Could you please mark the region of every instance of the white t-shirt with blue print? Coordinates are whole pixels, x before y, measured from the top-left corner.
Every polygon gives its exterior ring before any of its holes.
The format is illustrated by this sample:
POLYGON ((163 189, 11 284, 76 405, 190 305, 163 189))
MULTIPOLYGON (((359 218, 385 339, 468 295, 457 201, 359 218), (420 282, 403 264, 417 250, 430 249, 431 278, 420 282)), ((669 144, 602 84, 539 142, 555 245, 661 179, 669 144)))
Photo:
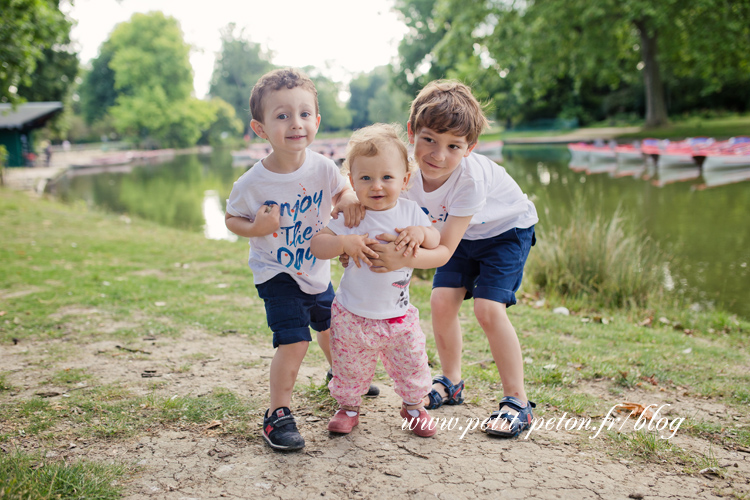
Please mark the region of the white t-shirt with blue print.
POLYGON ((262 283, 281 273, 287 273, 296 281, 303 292, 310 294, 324 293, 330 282, 330 261, 315 259, 310 250, 310 241, 313 235, 326 226, 331 218, 332 198, 345 188, 346 182, 337 165, 331 160, 308 149, 304 163, 295 172, 283 174, 271 172, 264 167, 262 161, 258 162, 235 182, 227 203, 226 211, 231 215, 254 220, 256 214, 268 200, 280 205, 280 229, 268 236, 250 238, 249 265, 253 273, 255 284, 262 283))

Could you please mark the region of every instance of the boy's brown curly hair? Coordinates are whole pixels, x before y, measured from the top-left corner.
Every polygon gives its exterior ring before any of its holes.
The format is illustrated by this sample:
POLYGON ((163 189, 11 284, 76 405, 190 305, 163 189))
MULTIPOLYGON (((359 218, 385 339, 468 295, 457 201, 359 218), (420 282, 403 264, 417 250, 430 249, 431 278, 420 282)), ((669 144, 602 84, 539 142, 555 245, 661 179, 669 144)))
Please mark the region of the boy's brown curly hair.
POLYGON ((283 88, 290 89, 300 87, 311 92, 313 95, 315 103, 315 114, 319 115, 319 109, 317 91, 313 82, 309 77, 300 71, 292 68, 284 68, 271 71, 263 75, 253 87, 250 98, 250 111, 252 119, 257 121, 263 123, 263 106, 265 99, 270 92, 277 91, 283 88))

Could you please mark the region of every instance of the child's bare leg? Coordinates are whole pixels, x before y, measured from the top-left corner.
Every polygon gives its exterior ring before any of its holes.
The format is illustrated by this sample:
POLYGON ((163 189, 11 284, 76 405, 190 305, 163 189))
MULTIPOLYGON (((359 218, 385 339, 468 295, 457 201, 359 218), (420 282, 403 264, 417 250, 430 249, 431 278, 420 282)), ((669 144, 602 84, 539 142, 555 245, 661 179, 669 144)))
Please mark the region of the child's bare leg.
POLYGON ((280 407, 290 407, 292 393, 299 369, 306 353, 308 348, 309 342, 303 341, 292 344, 279 345, 271 363, 270 372, 270 410, 272 411, 280 407))
MULTIPOLYGON (((461 379, 462 336, 458 314, 466 292, 465 288, 441 288, 433 288, 430 302, 434 335, 443 375, 456 385, 461 379)), ((434 384, 433 388, 443 397, 447 397, 446 388, 441 384, 434 384)))
POLYGON ((329 366, 332 366, 332 361, 330 349, 330 329, 320 332, 316 332, 316 339, 328 362, 329 366))
MULTIPOLYGON (((487 336, 491 351, 501 379, 504 396, 512 396, 524 403, 528 401, 524 386, 524 376, 521 346, 514 328, 507 315, 507 305, 490 300, 477 298, 474 302, 474 309, 477 320, 487 336)), ((510 424, 506 421, 502 421, 497 430, 507 430, 510 424)), ((518 413, 509 408, 504 409, 512 414, 518 413)))

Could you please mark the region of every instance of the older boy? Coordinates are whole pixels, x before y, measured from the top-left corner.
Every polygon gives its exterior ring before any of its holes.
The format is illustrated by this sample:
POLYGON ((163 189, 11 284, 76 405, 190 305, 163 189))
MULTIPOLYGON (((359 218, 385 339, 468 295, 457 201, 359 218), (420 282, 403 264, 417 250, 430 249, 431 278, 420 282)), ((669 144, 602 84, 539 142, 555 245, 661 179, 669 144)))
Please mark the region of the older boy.
MULTIPOLYGON (((502 383, 504 396, 499 407, 490 417, 485 431, 496 436, 515 437, 531 425, 533 404, 525 393, 522 355, 519 340, 506 312, 506 308, 516 303, 515 293, 520 286, 525 262, 530 248, 535 242, 534 225, 538 220, 534 205, 504 169, 487 158, 472 152, 481 133, 488 124, 480 105, 467 86, 455 81, 434 81, 427 85, 412 103, 407 130, 420 171, 412 188, 403 195, 418 202, 441 233, 441 243, 437 250, 421 250, 418 257, 406 257, 381 243, 372 247, 380 256, 372 265, 383 265, 388 269, 406 265, 419 268, 438 267, 434 278, 431 305, 433 329, 443 374, 434 378, 427 408, 433 409, 445 404, 454 405, 463 403, 464 382, 461 378, 462 335, 458 315, 462 301, 473 297, 475 317, 486 334, 502 383)), ((377 235, 381 240, 388 235, 377 235)))
POLYGON ((317 94, 313 81, 295 69, 279 69, 264 75, 253 88, 250 100, 251 127, 258 136, 269 141, 273 151, 237 180, 227 201, 226 225, 232 232, 250 239, 249 263, 259 295, 264 301, 268 326, 273 332, 273 346, 277 349, 270 367, 270 405, 263 420, 263 437, 274 450, 299 450, 305 445, 290 410, 292 393, 298 372, 311 340, 310 327, 318 332, 318 341, 330 361, 329 343, 330 309, 334 294, 330 281, 330 261, 316 259, 310 251, 310 241, 313 235, 329 223, 331 208, 335 203, 334 213, 343 210, 347 226, 356 225, 364 215, 355 195, 333 161, 307 148, 315 138, 320 122, 317 94))

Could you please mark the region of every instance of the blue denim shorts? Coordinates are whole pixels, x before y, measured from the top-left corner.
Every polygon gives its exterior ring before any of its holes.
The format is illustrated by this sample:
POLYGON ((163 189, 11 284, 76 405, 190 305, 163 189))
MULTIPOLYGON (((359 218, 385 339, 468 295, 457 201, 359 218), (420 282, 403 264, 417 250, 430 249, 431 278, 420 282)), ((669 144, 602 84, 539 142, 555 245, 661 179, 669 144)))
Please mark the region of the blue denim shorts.
POLYGON ((325 292, 313 295, 302 292, 294 279, 286 273, 280 273, 269 280, 256 286, 259 295, 264 301, 268 325, 273 333, 273 348, 283 345, 312 340, 310 327, 317 331, 324 331, 330 328, 331 316, 331 305, 335 295, 331 283, 325 292))
POLYGON ((524 267, 530 248, 536 242, 534 226, 527 228, 514 228, 494 237, 480 240, 461 240, 455 252, 447 264, 437 269, 433 281, 433 288, 463 288, 467 290, 464 300, 474 297, 491 300, 511 306, 516 303, 515 293, 521 285, 524 267))

